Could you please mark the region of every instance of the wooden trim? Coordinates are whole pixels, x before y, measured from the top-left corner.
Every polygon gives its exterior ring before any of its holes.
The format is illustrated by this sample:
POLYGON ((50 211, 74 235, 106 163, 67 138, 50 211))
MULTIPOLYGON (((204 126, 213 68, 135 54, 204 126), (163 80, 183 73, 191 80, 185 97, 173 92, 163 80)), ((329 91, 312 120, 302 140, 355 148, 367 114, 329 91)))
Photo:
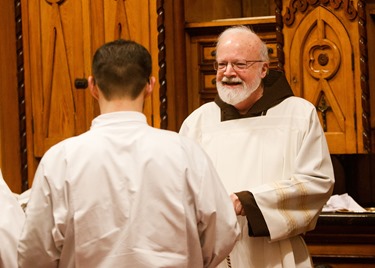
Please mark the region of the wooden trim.
POLYGON ((283 26, 282 7, 282 0, 275 0, 276 8, 275 12, 276 14, 276 43, 277 49, 278 65, 278 69, 282 71, 284 71, 285 60, 284 49, 284 42, 282 30, 283 30, 283 26))
POLYGON ((359 37, 360 59, 360 72, 361 88, 362 110, 362 123, 363 129, 362 134, 364 151, 371 152, 371 133, 370 110, 370 95, 369 86, 368 55, 367 39, 366 22, 366 2, 362 0, 359 0, 357 5, 358 9, 358 16, 359 18, 358 23, 359 31, 360 39, 359 37))
POLYGON ((29 188, 28 177, 27 151, 26 126, 26 108, 24 76, 24 69, 23 46, 22 21, 21 0, 15 0, 15 10, 16 18, 15 16, 16 30, 16 36, 17 44, 16 42, 17 62, 17 80, 19 112, 19 129, 21 161, 21 170, 22 192, 29 188))
POLYGON ((348 0, 337 1, 321 0, 289 0, 289 7, 287 7, 284 17, 284 22, 287 26, 291 26, 295 20, 295 15, 298 11, 303 13, 307 10, 309 6, 315 7, 320 5, 329 6, 335 9, 339 9, 339 8, 343 7, 345 14, 348 20, 353 20, 357 17, 357 12, 354 7, 352 1, 348 0))
MULTIPOLYGON (((172 1, 164 1, 164 11, 166 15, 164 19, 165 32, 166 36, 165 43, 166 51, 165 49, 166 71, 166 81, 168 89, 165 93, 168 99, 168 103, 166 112, 168 116, 168 123, 167 130, 178 131, 180 126, 187 115, 187 92, 186 61, 185 34, 184 5, 184 0, 174 0, 172 1)), ((161 99, 164 95, 160 95, 161 99)))
POLYGON ((258 25, 259 24, 266 24, 273 23, 275 20, 275 16, 264 16, 260 17, 250 17, 231 19, 225 19, 215 20, 207 22, 196 22, 188 23, 186 24, 186 28, 195 28, 214 27, 220 27, 222 30, 222 27, 229 26, 241 25, 246 24, 258 25))
POLYGON ((19 42, 16 38, 15 11, 16 1, 1 1, 0 6, 0 39, 2 40, 0 44, 0 79, 1 83, 0 106, 0 156, 1 163, 0 165, 3 176, 9 187, 14 193, 21 193, 20 145, 19 128, 19 116, 17 84, 17 59, 15 43, 19 42))
POLYGON ((175 120, 176 120, 174 128, 169 128, 169 129, 178 131, 185 118, 188 116, 188 96, 187 87, 186 64, 186 48, 185 23, 185 17, 184 4, 182 0, 178 1, 174 0, 173 3, 173 29, 174 33, 173 35, 174 47, 173 52, 174 66, 174 80, 175 78, 174 106, 175 120))
POLYGON ((167 95, 166 72, 166 65, 165 38, 165 34, 164 15, 165 17, 164 8, 164 0, 157 0, 157 12, 158 16, 157 20, 158 42, 158 47, 159 51, 158 55, 159 75, 159 79, 160 89, 159 93, 160 105, 160 119, 161 117, 160 128, 163 129, 167 129, 168 125, 167 102, 167 95))
POLYGON ((228 19, 218 20, 207 22, 191 23, 187 23, 185 27, 187 32, 188 33, 193 36, 196 35, 207 35, 216 36, 220 34, 225 28, 238 25, 249 25, 257 33, 259 28, 263 31, 275 32, 275 16, 266 16, 264 17, 243 18, 233 19, 228 19))

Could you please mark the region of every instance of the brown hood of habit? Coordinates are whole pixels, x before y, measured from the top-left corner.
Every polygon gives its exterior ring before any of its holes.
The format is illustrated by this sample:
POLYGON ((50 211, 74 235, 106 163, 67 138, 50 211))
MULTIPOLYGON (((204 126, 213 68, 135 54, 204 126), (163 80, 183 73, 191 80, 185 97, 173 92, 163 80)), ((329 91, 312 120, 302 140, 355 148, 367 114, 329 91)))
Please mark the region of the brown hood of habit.
POLYGON ((220 107, 221 111, 221 121, 253 117, 264 115, 267 113, 267 110, 280 103, 285 99, 289 97, 294 95, 290 86, 283 72, 274 70, 269 70, 269 72, 266 76, 262 81, 264 85, 264 90, 263 95, 250 109, 245 115, 241 115, 235 107, 224 102, 220 98, 218 94, 215 99, 215 103, 220 107))

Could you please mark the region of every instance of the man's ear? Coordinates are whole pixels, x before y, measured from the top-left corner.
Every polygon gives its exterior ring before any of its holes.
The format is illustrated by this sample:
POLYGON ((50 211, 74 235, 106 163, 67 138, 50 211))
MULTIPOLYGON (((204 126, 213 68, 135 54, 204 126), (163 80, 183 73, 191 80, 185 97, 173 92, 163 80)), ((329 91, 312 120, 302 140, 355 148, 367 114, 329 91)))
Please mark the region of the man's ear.
POLYGON ((89 76, 88 79, 88 86, 90 90, 91 95, 97 100, 99 99, 99 94, 97 86, 95 80, 93 76, 89 76))
POLYGON ((262 69, 261 77, 264 78, 269 72, 269 63, 267 62, 263 62, 262 69))
POLYGON ((152 92, 154 88, 156 79, 154 79, 156 78, 152 76, 151 78, 150 76, 149 83, 146 84, 145 95, 144 97, 146 98, 147 96, 151 95, 152 92))

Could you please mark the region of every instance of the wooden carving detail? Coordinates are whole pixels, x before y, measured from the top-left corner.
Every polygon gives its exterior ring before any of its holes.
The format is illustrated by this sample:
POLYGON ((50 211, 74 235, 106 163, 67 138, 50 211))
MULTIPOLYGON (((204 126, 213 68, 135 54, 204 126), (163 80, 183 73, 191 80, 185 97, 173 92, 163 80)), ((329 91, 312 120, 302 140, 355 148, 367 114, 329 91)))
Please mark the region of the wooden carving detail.
POLYGON ((327 112, 331 110, 331 106, 327 105, 325 97, 325 95, 322 95, 317 108, 321 113, 322 115, 322 123, 324 132, 327 132, 327 112))
POLYGON ((286 8, 286 11, 284 15, 284 23, 288 26, 292 25, 294 23, 295 19, 295 15, 297 11, 299 11, 303 13, 307 10, 308 5, 307 0, 291 0, 289 3, 289 7, 286 8))
POLYGON ((21 168, 22 192, 29 188, 28 179, 27 151, 26 128, 26 106, 25 95, 24 72, 23 44, 22 27, 21 0, 15 0, 15 9, 16 19, 15 17, 16 25, 16 40, 18 41, 16 45, 17 47, 17 78, 18 92, 19 114, 19 126, 21 161, 21 168))
POLYGON ((289 36, 285 36, 288 61, 284 66, 288 72, 287 76, 295 94, 308 100, 316 106, 320 120, 325 131, 328 142, 336 145, 329 148, 333 153, 352 152, 356 150, 356 143, 350 142, 356 139, 355 123, 355 119, 353 115, 356 105, 355 100, 352 95, 353 86, 347 85, 355 85, 355 76, 353 72, 354 64, 354 59, 352 56, 354 52, 351 42, 352 37, 338 17, 327 9, 320 6, 311 11, 299 24, 287 29, 294 29, 293 39, 289 36))
POLYGON ((125 4, 126 0, 117 0, 116 15, 115 34, 115 39, 121 39, 119 38, 126 39, 130 39, 130 31, 129 27, 127 11, 126 6, 125 4))
POLYGON ((276 19, 278 27, 283 32, 278 39, 278 46, 283 47, 284 53, 278 53, 279 62, 284 69, 295 94, 306 98, 316 106, 322 125, 326 132, 326 136, 331 152, 336 154, 347 153, 361 153, 374 151, 371 137, 369 75, 366 21, 366 0, 290 0, 284 1, 276 0, 276 19), (284 15, 280 16, 280 8, 285 11, 284 15))
POLYGON ((312 99, 313 103, 317 103, 317 110, 321 112, 322 125, 325 132, 327 131, 327 112, 332 111, 334 112, 337 118, 339 118, 338 123, 341 132, 345 132, 344 115, 340 108, 340 106, 330 85, 330 80, 335 76, 339 69, 341 62, 341 54, 336 44, 330 40, 325 38, 325 26, 319 22, 317 23, 320 33, 318 38, 308 44, 305 48, 304 54, 307 58, 304 62, 305 68, 304 70, 312 77, 318 81, 318 88, 316 88, 316 93, 314 98, 312 99), (327 104, 327 99, 333 104, 333 108, 327 104))
POLYGON ((157 0, 157 12, 158 16, 157 20, 158 40, 158 47, 159 51, 158 55, 159 75, 160 91, 159 95, 160 103, 160 115, 161 119, 160 126, 161 129, 167 129, 168 125, 167 102, 167 95, 166 72, 166 61, 165 40, 165 36, 164 13, 164 0, 157 0))
POLYGON ((26 40, 27 46, 25 50, 25 74, 26 91, 30 97, 32 121, 27 121, 31 124, 33 143, 28 144, 29 155, 33 151, 33 157, 39 158, 53 145, 67 138, 86 131, 91 120, 87 119, 91 116, 91 106, 92 99, 88 91, 76 90, 74 80, 78 77, 86 77, 87 73, 85 67, 86 62, 84 59, 88 54, 84 47, 85 41, 82 20, 82 6, 81 1, 61 0, 29 0, 25 15, 28 19, 26 40))
POLYGON ((369 95, 370 95, 368 82, 369 78, 368 65, 368 53, 367 42, 366 19, 366 13, 365 9, 366 5, 365 1, 361 0, 358 3, 358 9, 359 21, 358 25, 359 29, 359 36, 360 58, 359 56, 360 64, 360 73, 361 89, 362 111, 362 119, 363 133, 362 131, 363 143, 364 149, 368 152, 372 152, 371 137, 370 109, 370 105, 369 101, 370 99, 369 95))
POLYGON ((45 74, 43 78, 43 127, 44 137, 54 139, 60 136, 60 139, 74 135, 75 125, 74 115, 76 110, 73 84, 69 69, 68 52, 66 46, 59 5, 65 0, 47 0, 46 2, 50 4, 52 9, 50 13, 49 35, 46 50, 45 74))
POLYGON ((309 6, 316 6, 321 5, 328 6, 330 5, 333 9, 338 10, 342 5, 345 12, 346 17, 350 20, 354 20, 357 16, 357 12, 353 5, 351 0, 291 0, 289 3, 289 7, 287 7, 284 16, 284 21, 285 25, 290 26, 294 23, 296 14, 298 11, 303 13, 307 10, 309 6))
POLYGON ((284 51, 284 42, 282 30, 283 30, 282 8, 282 0, 275 0, 276 10, 275 8, 276 16, 275 14, 276 20, 276 46, 277 50, 278 64, 277 69, 283 71, 284 71, 285 58, 284 51))

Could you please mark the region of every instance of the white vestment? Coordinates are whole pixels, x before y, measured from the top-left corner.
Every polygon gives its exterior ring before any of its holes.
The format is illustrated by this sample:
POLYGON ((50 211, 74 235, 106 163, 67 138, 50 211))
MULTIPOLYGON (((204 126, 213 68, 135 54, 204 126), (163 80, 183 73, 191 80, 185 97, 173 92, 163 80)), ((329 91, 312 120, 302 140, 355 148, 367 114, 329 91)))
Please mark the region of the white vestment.
POLYGON ((25 217, 24 212, 21 207, 19 203, 15 194, 11 192, 8 186, 4 180, 0 170, 0 268, 17 268, 17 245, 18 241, 24 221, 25 217))
MULTIPOLYGON (((252 193, 268 227, 270 237, 249 237, 248 232, 248 226, 246 217, 238 216, 242 231, 241 238, 230 255, 232 268, 247 268, 282 267, 286 268, 301 267, 311 267, 310 257, 306 246, 300 234, 313 229, 323 206, 333 191, 334 177, 332 165, 325 138, 314 106, 302 98, 290 97, 267 111, 266 115, 262 116, 231 120, 221 122, 220 108, 213 102, 205 104, 192 113, 184 122, 180 130, 181 134, 192 138, 200 143, 211 158, 226 188, 229 193, 247 191, 252 193)), ((227 267, 225 262, 219 267, 227 267)))
POLYGON ((26 209, 26 221, 18 249, 20 267, 44 268, 53 267, 132 267, 136 268, 173 267, 214 267, 223 260, 232 249, 240 232, 232 203, 211 162, 202 149, 190 140, 173 132, 153 128, 147 125, 145 115, 135 112, 118 112, 101 115, 94 120, 90 131, 59 143, 46 152, 39 165, 35 177, 29 202, 26 209))

